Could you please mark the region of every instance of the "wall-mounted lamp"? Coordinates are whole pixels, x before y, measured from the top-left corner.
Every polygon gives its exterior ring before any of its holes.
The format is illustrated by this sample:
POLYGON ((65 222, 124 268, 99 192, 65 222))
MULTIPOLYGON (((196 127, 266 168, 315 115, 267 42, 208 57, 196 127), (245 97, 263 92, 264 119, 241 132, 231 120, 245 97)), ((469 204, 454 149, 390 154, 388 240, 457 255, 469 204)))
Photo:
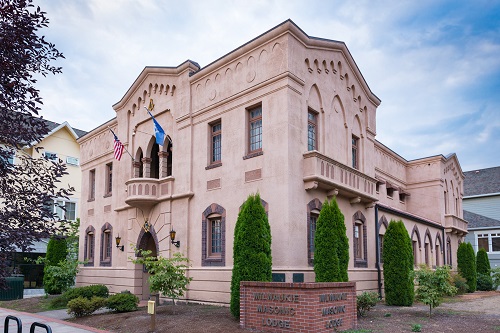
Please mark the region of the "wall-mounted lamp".
POLYGON ((116 247, 122 251, 124 251, 124 245, 120 246, 121 238, 119 235, 115 238, 116 242, 116 247))
POLYGON ((176 231, 172 229, 170 232, 171 243, 175 245, 176 247, 180 247, 180 241, 173 241, 175 240, 176 232, 176 231))

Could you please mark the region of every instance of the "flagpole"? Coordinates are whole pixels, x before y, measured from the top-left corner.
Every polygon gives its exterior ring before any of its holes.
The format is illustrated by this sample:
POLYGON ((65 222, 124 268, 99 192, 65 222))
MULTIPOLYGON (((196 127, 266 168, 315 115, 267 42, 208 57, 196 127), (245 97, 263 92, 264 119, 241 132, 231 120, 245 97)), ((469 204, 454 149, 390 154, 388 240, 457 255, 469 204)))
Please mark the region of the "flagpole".
MULTIPOLYGON (((128 153, 132 160, 133 161, 135 162, 135 159, 134 158, 123 144, 122 144, 125 151, 128 153)), ((110 127, 109 126, 107 127, 110 132, 117 138, 116 134, 112 131, 110 127)))

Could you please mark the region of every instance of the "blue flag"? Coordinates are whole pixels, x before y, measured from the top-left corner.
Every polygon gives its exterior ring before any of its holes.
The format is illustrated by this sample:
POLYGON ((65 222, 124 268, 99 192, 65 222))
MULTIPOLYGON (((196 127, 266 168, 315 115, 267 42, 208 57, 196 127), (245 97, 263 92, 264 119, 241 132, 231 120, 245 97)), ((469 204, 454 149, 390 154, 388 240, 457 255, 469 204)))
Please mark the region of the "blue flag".
POLYGON ((156 140, 156 143, 159 145, 163 145, 165 137, 165 133, 163 129, 160 125, 156 120, 149 110, 148 111, 149 115, 151 116, 154 123, 154 128, 156 140))

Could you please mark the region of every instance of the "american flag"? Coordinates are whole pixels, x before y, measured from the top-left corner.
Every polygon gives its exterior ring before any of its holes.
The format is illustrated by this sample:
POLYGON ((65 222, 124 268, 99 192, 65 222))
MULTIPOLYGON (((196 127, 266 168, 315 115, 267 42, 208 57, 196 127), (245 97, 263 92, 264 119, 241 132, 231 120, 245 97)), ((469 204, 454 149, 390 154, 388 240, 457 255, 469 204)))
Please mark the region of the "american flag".
POLYGON ((114 156, 119 162, 123 154, 124 146, 120 141, 116 135, 116 134, 113 133, 114 137, 114 156))

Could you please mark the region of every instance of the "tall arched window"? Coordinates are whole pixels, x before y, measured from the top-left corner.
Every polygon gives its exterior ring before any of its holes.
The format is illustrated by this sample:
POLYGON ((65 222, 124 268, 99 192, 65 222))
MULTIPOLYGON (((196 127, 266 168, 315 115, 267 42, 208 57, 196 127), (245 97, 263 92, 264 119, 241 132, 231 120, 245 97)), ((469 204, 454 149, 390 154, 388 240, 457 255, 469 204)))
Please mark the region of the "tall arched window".
POLYGON ((425 263, 427 267, 431 267, 432 265, 432 254, 433 248, 431 236, 429 229, 427 229, 425 234, 424 241, 424 247, 425 259, 425 263))
POLYGON ((378 230, 379 246, 380 262, 383 263, 383 250, 384 236, 386 231, 388 227, 388 222, 385 216, 382 216, 380 220, 379 221, 378 230))
POLYGON ((101 235, 100 258, 100 266, 111 266, 112 262, 111 260, 112 252, 112 227, 109 223, 105 223, 101 229, 101 235))
POLYGON ((84 259, 85 263, 84 266, 94 266, 95 248, 95 228, 92 226, 88 226, 85 232, 84 253, 84 259))
POLYGON ((442 253, 443 245, 440 233, 438 232, 435 239, 435 266, 437 267, 442 266, 442 253))
POLYGON ((307 243, 308 259, 308 263, 311 267, 314 262, 314 240, 316 229, 316 225, 322 206, 322 202, 317 198, 310 201, 307 205, 307 243))
POLYGON ((413 252, 414 260, 414 265, 416 266, 418 265, 420 261, 420 257, 421 241, 420 234, 417 225, 415 225, 412 231, 412 235, 411 236, 413 252))
POLYGON ((453 266, 452 257, 452 251, 451 240, 449 236, 448 235, 446 242, 446 247, 447 263, 449 266, 453 266))
POLYGON ((353 216, 353 243, 354 263, 354 267, 361 267, 365 268, 368 267, 367 258, 367 232, 366 219, 363 214, 358 210, 353 216))
POLYGON ((225 259, 226 251, 225 246, 226 224, 226 210, 221 206, 213 202, 210 206, 208 206, 202 214, 202 266, 225 266, 225 259))

